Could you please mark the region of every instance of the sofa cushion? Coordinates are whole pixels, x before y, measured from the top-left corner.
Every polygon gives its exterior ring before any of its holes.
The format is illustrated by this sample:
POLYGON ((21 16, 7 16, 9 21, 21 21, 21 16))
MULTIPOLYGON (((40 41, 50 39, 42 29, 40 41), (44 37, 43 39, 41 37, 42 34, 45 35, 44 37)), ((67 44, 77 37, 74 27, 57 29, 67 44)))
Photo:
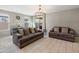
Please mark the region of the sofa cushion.
POLYGON ((54 32, 59 32, 59 27, 54 27, 54 32))
POLYGON ((35 33, 32 35, 37 36, 43 34, 43 32, 37 32, 39 33, 35 33))
POLYGON ((29 29, 30 28, 28 28, 24 29, 24 31, 25 35, 29 35, 30 34, 29 29))
POLYGON ((37 37, 37 36, 42 34, 42 32, 38 33, 36 33, 25 36, 24 36, 18 40, 21 41, 21 45, 22 44, 27 41, 30 40, 31 40, 37 37))
POLYGON ((51 34, 53 38, 53 36, 59 37, 66 38, 74 38, 74 35, 70 34, 62 33, 50 32, 50 36, 51 34))
POLYGON ((59 36, 61 36, 65 38, 74 38, 74 35, 70 34, 60 33, 59 36))
POLYGON ((66 33, 67 35, 68 32, 68 28, 66 27, 62 27, 61 31, 62 33, 66 33))
POLYGON ((28 36, 24 36, 18 40, 21 41, 21 45, 22 44, 31 39, 32 37, 33 39, 33 35, 26 35, 28 36))

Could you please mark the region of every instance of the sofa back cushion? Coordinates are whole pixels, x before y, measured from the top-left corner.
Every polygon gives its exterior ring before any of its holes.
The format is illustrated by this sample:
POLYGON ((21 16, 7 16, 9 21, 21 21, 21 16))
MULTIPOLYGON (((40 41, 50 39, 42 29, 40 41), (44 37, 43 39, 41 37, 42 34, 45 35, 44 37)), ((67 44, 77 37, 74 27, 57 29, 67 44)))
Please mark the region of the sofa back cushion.
POLYGON ((25 35, 29 35, 30 33, 29 28, 28 28, 24 29, 24 31, 25 35))
POLYGON ((54 32, 59 32, 59 27, 54 27, 54 32))
POLYGON ((68 31, 68 28, 66 27, 62 27, 61 29, 61 33, 66 33, 67 35, 68 31))
POLYGON ((37 28, 34 28, 35 33, 39 32, 38 31, 37 28))

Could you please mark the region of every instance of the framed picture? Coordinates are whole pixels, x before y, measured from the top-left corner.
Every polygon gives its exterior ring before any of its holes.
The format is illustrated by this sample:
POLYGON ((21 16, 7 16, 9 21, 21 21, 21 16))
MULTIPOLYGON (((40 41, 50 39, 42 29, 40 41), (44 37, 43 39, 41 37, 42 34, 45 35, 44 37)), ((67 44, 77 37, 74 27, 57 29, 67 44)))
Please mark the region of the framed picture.
POLYGON ((20 20, 20 16, 16 16, 16 19, 19 20, 20 20))

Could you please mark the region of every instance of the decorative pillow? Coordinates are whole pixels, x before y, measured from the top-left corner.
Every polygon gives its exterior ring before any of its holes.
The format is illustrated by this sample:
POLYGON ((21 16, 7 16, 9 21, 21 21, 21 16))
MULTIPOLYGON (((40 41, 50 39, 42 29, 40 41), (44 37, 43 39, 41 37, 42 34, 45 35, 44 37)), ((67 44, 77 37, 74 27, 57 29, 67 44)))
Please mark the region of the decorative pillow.
POLYGON ((29 29, 29 33, 33 33, 31 31, 31 28, 27 28, 29 29))
POLYGON ((18 31, 20 34, 24 35, 24 30, 21 28, 19 28, 18 31))
POLYGON ((30 34, 29 29, 30 28, 28 28, 24 29, 24 31, 25 35, 29 35, 30 34))
POLYGON ((60 32, 64 33, 68 33, 68 28, 66 27, 62 27, 62 31, 60 32))
POLYGON ((59 27, 55 27, 54 30, 54 32, 59 32, 59 27))
POLYGON ((38 31, 37 28, 34 28, 35 33, 39 32, 38 31))
POLYGON ((35 32, 34 28, 31 28, 31 33, 35 33, 35 32))

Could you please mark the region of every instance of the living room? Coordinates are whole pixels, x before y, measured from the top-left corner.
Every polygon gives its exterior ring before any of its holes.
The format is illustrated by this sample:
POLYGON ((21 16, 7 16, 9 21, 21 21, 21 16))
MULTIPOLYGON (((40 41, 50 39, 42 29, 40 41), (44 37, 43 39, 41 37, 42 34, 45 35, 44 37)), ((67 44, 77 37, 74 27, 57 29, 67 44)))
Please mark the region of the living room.
POLYGON ((3 53, 67 53, 71 52, 75 53, 74 52, 78 53, 79 51, 79 27, 78 29, 79 23, 79 5, 0 5, 0 33, 1 33, 0 36, 1 40, 0 41, 0 52, 3 53))

